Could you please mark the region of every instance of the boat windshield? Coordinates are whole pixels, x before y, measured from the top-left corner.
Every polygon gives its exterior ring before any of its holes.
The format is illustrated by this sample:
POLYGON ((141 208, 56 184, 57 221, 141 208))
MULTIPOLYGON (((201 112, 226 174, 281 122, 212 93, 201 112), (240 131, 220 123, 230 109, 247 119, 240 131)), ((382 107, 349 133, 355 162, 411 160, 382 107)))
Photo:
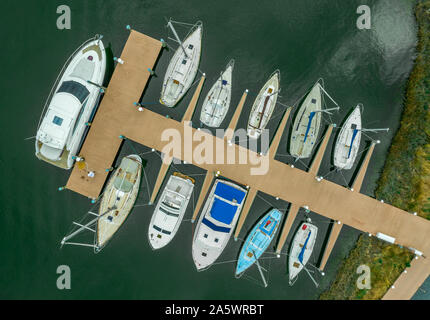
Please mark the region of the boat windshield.
POLYGON ((61 85, 57 92, 58 93, 63 92, 71 94, 77 98, 81 103, 82 104, 85 100, 89 94, 89 92, 87 88, 83 85, 75 81, 64 81, 61 85))
POLYGON ((126 173, 122 172, 124 173, 118 175, 115 179, 114 183, 114 187, 118 190, 122 191, 123 192, 130 192, 133 186, 133 183, 129 180, 131 180, 131 175, 130 173, 126 173))

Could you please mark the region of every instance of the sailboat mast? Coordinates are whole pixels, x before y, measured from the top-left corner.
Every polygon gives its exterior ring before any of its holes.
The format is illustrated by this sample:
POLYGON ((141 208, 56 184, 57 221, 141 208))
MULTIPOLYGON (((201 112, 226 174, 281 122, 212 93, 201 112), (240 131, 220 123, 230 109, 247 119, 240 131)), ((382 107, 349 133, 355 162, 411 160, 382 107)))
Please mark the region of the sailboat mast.
POLYGON ((322 86, 318 83, 318 85, 320 88, 327 96, 335 105, 339 107, 339 106, 336 101, 332 98, 322 86))
POLYGON ((267 283, 265 278, 261 267, 258 261, 258 259, 256 259, 256 263, 261 276, 264 284, 264 287, 267 287, 267 283))
POLYGON ((364 129, 360 129, 360 131, 365 132, 365 131, 372 132, 384 131, 388 132, 389 130, 389 128, 380 128, 370 129, 366 129, 362 128, 364 129))
POLYGON ((168 25, 171 29, 174 35, 183 51, 186 57, 189 58, 188 54, 186 52, 185 48, 184 48, 182 43, 171 22, 170 20, 168 23, 168 25))

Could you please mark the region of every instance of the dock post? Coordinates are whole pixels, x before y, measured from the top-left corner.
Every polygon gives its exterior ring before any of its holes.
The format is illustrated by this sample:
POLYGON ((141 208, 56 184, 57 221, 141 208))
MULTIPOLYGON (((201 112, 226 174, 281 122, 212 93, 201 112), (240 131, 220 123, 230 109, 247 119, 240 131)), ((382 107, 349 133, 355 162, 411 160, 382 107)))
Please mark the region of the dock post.
POLYGON ((249 186, 247 186, 248 192, 247 196, 246 196, 244 205, 241 213, 240 214, 238 223, 235 231, 234 238, 236 242, 243 226, 245 220, 248 214, 256 195, 258 190, 254 188, 249 188, 249 186))
POLYGON ((288 215, 285 220, 284 224, 278 243, 276 250, 276 252, 279 259, 283 247, 287 238, 288 234, 301 206, 292 203, 289 210, 288 215))
POLYGON ((162 162, 161 167, 153 190, 149 204, 153 204, 154 203, 160 188, 163 182, 173 159, 173 157, 169 157, 171 158, 163 159, 162 162))
POLYGON ((196 89, 184 115, 182 119, 182 122, 186 122, 191 121, 192 117, 193 117, 194 111, 196 106, 202 89, 205 79, 205 74, 203 74, 196 89))
POLYGON ((250 90, 246 89, 243 94, 237 106, 233 116, 227 129, 224 136, 227 141, 229 141, 229 145, 232 145, 232 137, 233 139, 235 129, 241 113, 249 91, 250 90))
MULTIPOLYGON (((335 125, 334 124, 330 124, 325 134, 322 142, 313 161, 309 170, 309 174, 310 173, 314 175, 317 176, 327 145, 331 135, 333 129, 335 125)), ((317 178, 317 181, 321 181, 322 179, 318 180, 317 178)))
POLYGON ((269 154, 273 159, 276 155, 276 153, 281 139, 285 129, 290 113, 292 108, 290 106, 285 112, 277 129, 276 130, 275 136, 273 138, 268 150, 267 149, 266 154, 269 154))
POLYGON ((195 220, 199 212, 210 186, 211 186, 214 174, 210 172, 207 172, 199 196, 197 203, 192 216, 191 222, 194 223, 195 220))

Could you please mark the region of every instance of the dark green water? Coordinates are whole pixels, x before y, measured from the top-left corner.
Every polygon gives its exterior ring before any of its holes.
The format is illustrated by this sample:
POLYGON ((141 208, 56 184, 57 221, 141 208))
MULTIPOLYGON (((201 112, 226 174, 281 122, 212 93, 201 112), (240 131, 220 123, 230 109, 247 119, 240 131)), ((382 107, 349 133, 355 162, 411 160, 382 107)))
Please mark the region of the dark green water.
MULTIPOLYGON (((0 129, 4 138, 0 154, 0 173, 3 181, 0 186, 0 273, 0 298, 42 298, 69 299, 73 298, 214 299, 315 299, 333 278, 341 260, 353 245, 359 232, 349 227, 344 227, 328 265, 325 277, 316 276, 321 285, 317 290, 305 274, 301 275, 294 287, 288 287, 285 258, 268 260, 263 263, 269 271, 269 287, 265 289, 251 281, 233 279, 234 264, 220 264, 204 272, 196 273, 191 254, 192 224, 184 222, 172 243, 156 253, 150 250, 146 234, 153 207, 137 207, 113 240, 99 255, 86 248, 74 247, 59 248, 59 243, 73 221, 79 219, 91 205, 88 199, 68 191, 58 193, 57 188, 66 183, 69 173, 37 160, 34 154, 34 141, 24 139, 35 135, 37 123, 45 100, 62 65, 71 52, 86 39, 97 33, 103 34, 105 46, 110 45, 115 55, 119 56, 128 35, 126 25, 156 38, 167 38, 164 17, 171 16, 180 21, 193 22, 199 19, 204 23, 203 48, 200 68, 208 77, 201 95, 205 95, 230 58, 236 59, 233 83, 232 106, 236 105, 244 89, 249 88, 250 94, 239 122, 239 127, 245 127, 255 94, 275 69, 281 70, 282 103, 291 105, 306 92, 318 78, 324 77, 326 88, 344 108, 332 118, 338 124, 358 101, 364 104, 363 124, 368 127, 391 127, 390 133, 376 136, 383 141, 375 150, 362 192, 371 195, 392 137, 399 124, 404 84, 413 64, 416 25, 412 13, 413 1, 406 0, 352 1, 341 0, 237 1, 82 1, 2 1, 1 37, 2 49, 1 108, 0 129), (56 30, 56 7, 68 3, 72 12, 72 30, 56 30), (372 8, 372 30, 356 29, 356 8, 366 3, 372 8), (64 264, 70 266, 72 275, 72 290, 56 289, 57 267, 64 264)), ((162 79, 173 51, 164 51, 155 70, 159 76, 151 80, 143 100, 152 109, 178 119, 183 113, 192 94, 187 95, 180 105, 171 110, 149 103, 158 101, 162 79)), ((259 193, 243 229, 250 229, 257 219, 273 205, 285 210, 288 204, 259 193)), ((323 217, 312 212, 311 216, 319 228, 319 241, 312 260, 317 263, 330 221, 323 217)), ((148 154, 146 172, 152 189, 161 161, 157 154, 148 154)), ((231 241, 219 261, 235 260, 241 243, 231 241)), ((147 152, 148 148, 127 141, 120 153, 147 152)), ((278 160, 289 162, 285 145, 289 137, 287 130, 278 151, 278 160)), ((201 174, 201 170, 190 165, 178 165, 181 171, 192 174, 201 174)), ((329 148, 320 173, 324 175, 329 172, 329 148)), ((146 187, 140 193, 138 204, 143 204, 149 199, 146 187)), ((344 177, 329 174, 328 179, 344 184, 344 177)), ((196 200, 203 179, 196 175, 196 200)), ((270 122, 269 129, 275 129, 280 119, 279 115, 270 122)), ((222 127, 226 127, 235 107, 231 107, 222 127)), ((303 217, 302 212, 292 228, 297 227, 303 217)), ((196 110, 196 121, 200 110, 202 98, 196 110)), ((249 275, 258 278, 255 268, 249 275)), ((186 218, 192 215, 191 203, 186 218)), ((282 106, 278 106, 275 115, 282 111, 282 106)), ((344 176, 348 182, 352 172, 344 176)))

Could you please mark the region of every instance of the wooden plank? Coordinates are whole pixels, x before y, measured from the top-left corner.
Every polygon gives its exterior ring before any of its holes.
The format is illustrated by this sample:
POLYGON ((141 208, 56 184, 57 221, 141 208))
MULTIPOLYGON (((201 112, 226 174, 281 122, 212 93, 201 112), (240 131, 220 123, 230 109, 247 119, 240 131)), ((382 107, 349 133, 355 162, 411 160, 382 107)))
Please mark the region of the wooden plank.
POLYGON ((316 155, 309 170, 309 173, 315 176, 317 176, 326 148, 331 135, 333 129, 333 125, 329 125, 329 126, 325 134, 322 142, 319 147, 316 155))
POLYGON ((366 154, 366 156, 361 166, 352 186, 352 189, 358 192, 360 192, 363 181, 372 155, 374 150, 375 144, 375 142, 372 142, 370 147, 366 154))
POLYGON ((186 122, 191 121, 192 118, 202 89, 205 79, 205 75, 202 75, 202 76, 196 89, 190 102, 184 115, 182 119, 183 122, 186 122))
POLYGON ((150 202, 151 204, 155 203, 155 200, 168 170, 172 161, 172 157, 163 159, 156 181, 151 197, 150 202))
POLYGON ((281 121, 278 127, 274 137, 269 148, 269 153, 268 153, 273 159, 276 155, 276 153, 279 146, 280 141, 284 132, 286 124, 287 124, 290 113, 292 108, 290 106, 285 112, 281 121))
POLYGON ((419 288, 427 278, 430 274, 430 259, 421 257, 417 259, 413 259, 410 267, 405 269, 408 273, 402 273, 397 280, 393 283, 394 289, 392 286, 383 297, 382 300, 408 300, 412 298, 419 288))
POLYGON ((228 141, 229 141, 233 138, 235 129, 244 105, 249 90, 245 90, 237 106, 233 116, 227 129, 224 138, 228 141))
POLYGON ((331 229, 329 239, 325 247, 324 252, 319 268, 320 270, 324 270, 324 269, 336 242, 342 228, 342 223, 338 224, 337 222, 334 222, 331 229))
POLYGON ((108 173, 106 170, 112 166, 122 142, 118 135, 126 135, 126 129, 129 124, 129 117, 140 117, 146 112, 138 112, 133 106, 133 102, 138 101, 150 77, 149 68, 153 68, 161 49, 161 42, 131 29, 130 34, 121 55, 124 64, 118 64, 114 71, 105 95, 92 122, 89 132, 81 149, 80 156, 85 158, 85 166, 81 169, 75 165, 67 183, 66 188, 82 194, 90 198, 98 198, 108 173), (95 176, 89 179, 87 175, 88 171, 95 171, 95 176))
POLYGON ((254 200, 256 196, 258 190, 251 188, 249 188, 248 193, 246 197, 244 205, 240 214, 239 220, 235 230, 234 238, 237 240, 246 218, 248 214, 254 200))
POLYGON ((213 172, 208 171, 206 174, 205 179, 203 183, 196 206, 194 210, 193 216, 191 221, 192 223, 195 221, 200 210, 207 193, 208 193, 210 187, 214 176, 213 172))
POLYGON ((276 250, 276 252, 279 256, 281 252, 286 240, 291 228, 300 208, 300 206, 293 203, 292 203, 289 211, 285 221, 284 224, 278 243, 276 250))

